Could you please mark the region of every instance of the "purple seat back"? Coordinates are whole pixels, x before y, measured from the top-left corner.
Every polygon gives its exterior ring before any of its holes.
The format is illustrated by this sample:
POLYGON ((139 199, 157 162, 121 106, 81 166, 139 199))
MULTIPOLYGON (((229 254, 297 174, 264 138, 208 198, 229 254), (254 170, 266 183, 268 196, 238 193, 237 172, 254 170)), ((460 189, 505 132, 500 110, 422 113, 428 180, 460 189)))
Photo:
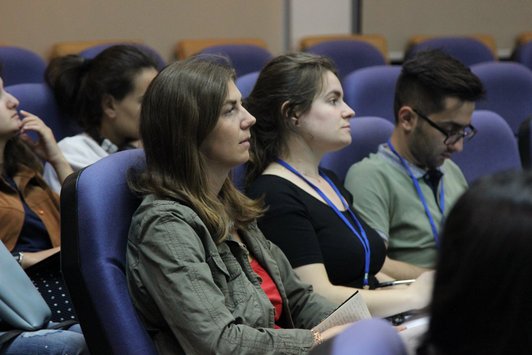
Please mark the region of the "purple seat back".
POLYGON ((521 64, 510 62, 492 62, 478 64, 471 67, 472 72, 479 77, 486 89, 486 98, 477 102, 476 108, 480 110, 488 110, 496 112, 505 119, 506 119, 515 135, 521 122, 532 114, 532 71, 521 64))
POLYGON ((532 41, 530 41, 520 45, 516 48, 514 55, 513 53, 513 60, 514 60, 519 63, 524 65, 530 69, 532 70, 532 41))
POLYGON ((237 77, 239 77, 252 72, 260 71, 268 61, 272 58, 272 54, 264 48, 255 45, 237 44, 230 44, 226 45, 218 45, 205 48, 199 53, 203 54, 220 55, 226 57, 235 70, 237 77))
POLYGON ((157 354, 152 341, 139 318, 129 296, 125 272, 126 245, 131 218, 141 200, 130 192, 127 183, 127 173, 130 168, 143 169, 145 164, 144 151, 137 149, 115 153, 69 176, 63 186, 61 196, 62 271, 89 348, 92 354, 157 354))
POLYGON ((237 78, 235 83, 242 95, 242 98, 245 99, 251 93, 260 73, 261 72, 255 71, 257 72, 252 72, 244 75, 237 78))
POLYGON ((517 141, 506 120, 496 113, 485 110, 478 110, 473 113, 472 124, 478 131, 476 135, 471 141, 464 143, 464 148, 462 152, 454 154, 452 159, 461 169, 468 182, 470 183, 481 177, 505 170, 518 170, 522 167, 520 159, 517 141))
POLYGON ((325 168, 332 170, 342 182, 344 180, 348 170, 353 164, 361 160, 373 152, 377 152, 379 144, 385 143, 393 131, 394 126, 389 120, 379 117, 357 117, 351 120, 351 131, 352 141, 350 145, 338 151, 326 154, 322 159, 320 165, 325 168))
POLYGON ((401 67, 393 65, 381 65, 358 69, 346 76, 343 81, 344 97, 347 104, 355 111, 358 116, 376 116, 385 118, 394 123, 395 122, 394 107, 394 102, 395 88, 397 80, 401 71, 401 67))
POLYGON ((473 38, 465 37, 440 37, 425 40, 411 47, 406 54, 405 59, 412 57, 416 53, 423 50, 432 49, 440 49, 468 66, 484 62, 488 62, 495 61, 496 59, 491 49, 481 42, 473 38))
POLYGON ((11 46, 0 46, 0 62, 2 66, 2 75, 4 86, 8 86, 23 83, 39 83, 44 82, 44 72, 46 68, 46 61, 37 54, 27 49, 11 46))
POLYGON ((328 57, 335 63, 340 78, 342 79, 350 73, 361 68, 377 65, 386 65, 386 60, 380 50, 367 42, 355 40, 336 40, 332 41, 325 41, 309 47, 304 51, 328 57))

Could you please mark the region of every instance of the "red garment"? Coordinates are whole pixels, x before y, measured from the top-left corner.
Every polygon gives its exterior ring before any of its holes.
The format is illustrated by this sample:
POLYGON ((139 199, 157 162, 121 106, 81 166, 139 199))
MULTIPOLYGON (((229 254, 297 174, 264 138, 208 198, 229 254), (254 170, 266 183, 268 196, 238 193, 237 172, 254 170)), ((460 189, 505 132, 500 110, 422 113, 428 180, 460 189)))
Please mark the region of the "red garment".
POLYGON ((262 280, 261 287, 270 301, 274 307, 274 320, 275 324, 274 328, 281 328, 276 324, 280 318, 282 311, 282 299, 280 294, 276 285, 266 270, 259 264, 257 260, 253 258, 250 263, 251 266, 254 271, 262 280))

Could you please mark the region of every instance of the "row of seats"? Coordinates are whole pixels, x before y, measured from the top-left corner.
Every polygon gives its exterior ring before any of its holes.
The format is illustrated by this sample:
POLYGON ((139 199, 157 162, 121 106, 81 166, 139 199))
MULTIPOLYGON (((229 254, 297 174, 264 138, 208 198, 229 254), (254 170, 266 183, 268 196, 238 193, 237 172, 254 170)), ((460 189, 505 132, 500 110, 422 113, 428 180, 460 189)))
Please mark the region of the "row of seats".
MULTIPOLYGON (((386 38, 381 35, 371 34, 326 35, 305 37, 300 40, 299 50, 329 56, 336 62, 341 78, 357 69, 369 66, 389 64, 389 57, 386 38)), ((184 39, 177 43, 174 53, 175 59, 182 59, 198 53, 221 53, 227 55, 233 62, 239 76, 258 70, 272 57, 265 41, 257 38, 234 38, 232 39, 184 39)), ((491 35, 479 35, 443 37, 422 35, 411 36, 405 51, 405 60, 418 51, 429 48, 441 48, 468 65, 497 60, 497 52, 495 40, 491 35)), ((0 59, 7 67, 5 80, 8 85, 23 82, 40 82, 46 63, 40 56, 26 49, 8 46, 0 46, 0 59), (29 70, 19 70, 25 66, 29 70)), ((51 58, 68 54, 78 53, 87 58, 92 58, 102 50, 116 43, 130 43, 145 49, 153 55, 161 68, 167 62, 152 48, 144 44, 139 40, 93 40, 89 41, 63 42, 55 44, 51 51, 51 58)), ((521 33, 517 38, 513 56, 514 60, 532 69, 532 32, 521 33)))
MULTIPOLYGON (((519 146, 522 161, 526 167, 530 167, 532 152, 529 124, 532 113, 532 71, 520 64, 512 62, 487 62, 472 65, 471 69, 479 77, 486 87, 487 95, 486 99, 478 102, 477 109, 494 111, 506 120, 514 134, 520 137, 519 146)), ((396 65, 377 65, 356 70, 345 77, 343 81, 346 102, 356 110, 358 116, 379 116, 394 122, 393 101, 396 81, 401 69, 396 65)), ((57 139, 76 134, 81 131, 74 121, 62 116, 57 108, 50 89, 42 83, 10 85, 6 88, 21 100, 21 109, 32 112, 43 118, 52 129, 57 139)), ((256 71, 237 77, 237 84, 244 97, 249 94, 258 76, 256 71)), ((86 49, 82 52, 86 57, 94 56, 102 50, 112 44, 104 44, 86 49)), ((194 51, 189 48, 187 53, 194 51)), ((7 69, 4 75, 9 74, 7 69)))
MULTIPOLYGON (((15 85, 22 83, 40 83, 44 82, 44 74, 47 63, 41 56, 27 49, 14 46, 0 46, 0 62, 2 66, 2 76, 5 86, 15 85)), ((105 43, 88 47, 76 53, 85 58, 89 59, 93 58, 105 49, 117 43, 105 43)), ((144 50, 152 56, 161 70, 167 63, 154 49, 146 45, 135 43, 134 45, 144 50)))
MULTIPOLYGON (((259 39, 244 39, 232 40, 186 40, 179 42, 174 54, 176 59, 181 59, 198 53, 209 54, 222 54, 228 57, 235 68, 238 76, 254 71, 260 70, 269 59, 274 57, 268 50, 265 42, 259 39)), ((44 81, 44 73, 47 63, 42 57, 28 49, 12 46, 2 45, 0 49, 0 61, 3 65, 3 78, 5 86, 23 83, 39 83, 44 81)), ((157 62, 159 69, 163 68, 167 63, 159 53, 151 47, 138 41, 124 40, 104 40, 100 41, 65 42, 53 45, 51 59, 60 56, 71 54, 77 54, 88 59, 93 58, 106 48, 116 44, 130 44, 138 47, 149 53, 157 62)))
MULTIPOLYGON (((518 63, 502 62, 491 62, 472 65, 472 70, 481 80, 487 89, 487 98, 478 102, 477 108, 491 110, 496 112, 507 120, 513 132, 517 135, 522 122, 532 115, 532 71, 518 63)), ((356 112, 360 116, 379 116, 394 122, 393 101, 396 80, 401 70, 400 66, 390 65, 384 65, 359 69, 347 76, 343 81, 345 100, 356 112)), ((54 104, 53 95, 45 84, 21 84, 8 86, 8 90, 21 100, 21 109, 34 113, 45 119, 56 135, 57 139, 76 133, 79 129, 69 120, 62 117, 54 104)), ((258 76, 258 72, 253 72, 237 78, 237 85, 245 98, 250 93, 258 76)))
MULTIPOLYGON (((528 117, 532 115, 532 70, 518 63, 510 62, 487 62, 471 65, 472 72, 478 76, 486 88, 486 98, 477 102, 477 109, 485 109, 495 111, 507 120, 512 130, 516 134, 521 123, 528 117)), ((396 82, 401 70, 401 66, 374 66, 355 71, 344 78, 343 83, 344 93, 346 102, 361 116, 381 116, 394 122, 393 101, 396 82)))

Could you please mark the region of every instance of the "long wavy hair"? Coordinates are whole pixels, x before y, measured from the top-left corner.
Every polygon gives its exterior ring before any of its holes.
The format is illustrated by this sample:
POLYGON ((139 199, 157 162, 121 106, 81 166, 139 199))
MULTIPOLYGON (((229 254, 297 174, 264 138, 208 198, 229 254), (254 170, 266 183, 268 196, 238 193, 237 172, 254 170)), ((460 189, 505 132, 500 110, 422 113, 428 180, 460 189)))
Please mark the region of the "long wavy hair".
POLYGON ((130 177, 130 188, 141 194, 154 194, 158 197, 183 201, 197 213, 205 224, 216 242, 224 241, 233 223, 236 228, 245 228, 262 213, 262 204, 243 195, 233 184, 228 176, 217 197, 208 193, 206 161, 200 151, 201 144, 214 128, 221 114, 222 107, 228 93, 228 83, 236 78, 234 70, 218 58, 196 57, 174 63, 165 68, 150 85, 145 94, 141 110, 140 134, 143 142, 146 156, 147 169, 139 175, 130 177))
POLYGON ((0 173, 4 173, 11 177, 17 174, 20 169, 21 165, 23 165, 42 175, 43 170, 43 166, 42 162, 36 154, 31 149, 28 145, 17 136, 12 138, 7 142, 4 150, 3 165, 3 169, 0 173))

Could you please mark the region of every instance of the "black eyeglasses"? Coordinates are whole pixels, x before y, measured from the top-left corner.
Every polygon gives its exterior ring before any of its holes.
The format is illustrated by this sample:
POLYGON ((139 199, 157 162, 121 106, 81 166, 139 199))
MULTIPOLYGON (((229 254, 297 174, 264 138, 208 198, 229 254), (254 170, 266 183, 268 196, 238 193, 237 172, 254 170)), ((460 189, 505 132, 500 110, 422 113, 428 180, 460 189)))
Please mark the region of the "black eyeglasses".
POLYGON ((469 125, 460 130, 456 131, 452 130, 452 131, 445 130, 433 121, 427 116, 414 108, 413 110, 416 114, 423 119, 430 125, 434 128, 441 132, 445 137, 443 144, 447 145, 452 145, 458 142, 459 140, 464 139, 464 141, 468 141, 472 139, 478 131, 471 125, 469 125))

